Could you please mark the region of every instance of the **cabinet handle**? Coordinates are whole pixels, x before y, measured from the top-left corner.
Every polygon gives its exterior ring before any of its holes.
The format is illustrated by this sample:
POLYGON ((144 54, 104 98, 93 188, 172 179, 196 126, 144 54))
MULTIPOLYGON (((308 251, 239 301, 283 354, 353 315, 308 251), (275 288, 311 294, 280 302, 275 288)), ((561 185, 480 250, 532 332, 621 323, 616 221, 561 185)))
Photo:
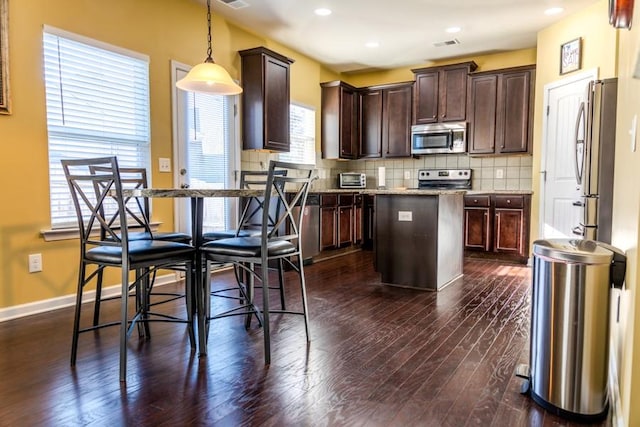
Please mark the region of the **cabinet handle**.
POLYGON ((478 200, 476 199, 475 198, 473 202, 475 203, 478 203, 478 200))
POLYGON ((511 203, 511 200, 509 199, 508 198, 506 202, 508 203, 506 204, 509 204, 511 203))

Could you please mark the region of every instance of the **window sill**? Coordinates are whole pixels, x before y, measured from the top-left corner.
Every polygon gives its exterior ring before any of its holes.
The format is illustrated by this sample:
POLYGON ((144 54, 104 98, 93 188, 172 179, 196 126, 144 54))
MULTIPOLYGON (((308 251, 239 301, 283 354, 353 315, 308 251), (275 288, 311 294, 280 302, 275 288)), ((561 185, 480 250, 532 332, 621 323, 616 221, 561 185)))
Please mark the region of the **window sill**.
MULTIPOLYGON (((75 239, 79 239, 79 232, 78 228, 62 228, 60 229, 49 229, 41 230, 40 233, 43 237, 45 241, 57 241, 75 239)), ((156 232, 162 223, 160 222, 150 222, 152 232, 156 232)), ((133 227, 129 230, 136 231, 141 231, 143 227, 133 227)), ((96 230, 93 235, 98 235, 98 230, 96 230)))

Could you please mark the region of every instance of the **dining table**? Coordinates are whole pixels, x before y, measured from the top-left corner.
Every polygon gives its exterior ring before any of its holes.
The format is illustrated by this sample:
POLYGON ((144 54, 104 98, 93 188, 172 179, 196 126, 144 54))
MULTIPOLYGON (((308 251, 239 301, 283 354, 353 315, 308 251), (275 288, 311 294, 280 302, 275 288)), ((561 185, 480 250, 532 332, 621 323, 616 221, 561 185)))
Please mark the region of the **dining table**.
MULTIPOLYGON (((194 261, 193 268, 191 273, 193 279, 197 285, 196 290, 196 309, 198 313, 198 319, 201 319, 200 313, 203 308, 204 300, 207 296, 204 293, 204 271, 202 258, 199 254, 199 249, 204 242, 203 236, 204 202, 205 198, 240 198, 263 197, 265 192, 264 189, 207 189, 185 188, 146 188, 142 189, 123 189, 123 196, 128 197, 163 198, 190 198, 190 204, 191 230, 192 243, 196 250, 197 255, 194 261)), ((199 334, 200 338, 198 347, 200 356, 206 355, 206 339, 203 339, 204 334, 199 334)))

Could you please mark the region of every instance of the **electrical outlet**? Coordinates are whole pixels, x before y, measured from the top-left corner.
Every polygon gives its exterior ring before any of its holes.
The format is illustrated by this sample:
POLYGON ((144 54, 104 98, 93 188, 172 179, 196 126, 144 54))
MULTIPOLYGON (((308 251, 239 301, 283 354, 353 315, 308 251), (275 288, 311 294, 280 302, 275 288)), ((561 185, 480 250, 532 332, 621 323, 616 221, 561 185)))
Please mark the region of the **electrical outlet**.
POLYGON ((42 255, 38 253, 39 254, 30 254, 28 257, 29 273, 39 272, 42 271, 42 255))
POLYGON ((410 171, 404 171, 404 179, 411 179, 411 175, 410 171))
POLYGON ((162 172, 171 172, 171 159, 167 158, 159 158, 159 171, 162 172))
POLYGON ((495 172, 495 178, 498 179, 503 179, 504 177, 504 169, 496 169, 495 172))

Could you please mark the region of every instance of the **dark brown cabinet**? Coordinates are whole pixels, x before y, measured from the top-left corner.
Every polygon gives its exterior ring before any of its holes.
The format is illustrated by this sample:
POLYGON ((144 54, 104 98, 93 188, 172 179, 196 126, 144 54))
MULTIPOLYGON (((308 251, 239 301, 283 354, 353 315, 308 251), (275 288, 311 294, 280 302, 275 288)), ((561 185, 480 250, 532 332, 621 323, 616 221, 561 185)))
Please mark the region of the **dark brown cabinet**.
POLYGON ((493 195, 465 195, 464 200, 465 221, 464 226, 464 248, 467 253, 481 253, 514 259, 525 263, 528 257, 529 233, 530 195, 493 194, 493 195))
POLYGON ((320 250, 327 250, 339 248, 361 243, 363 239, 363 196, 355 193, 322 193, 320 196, 320 250))
POLYGON ((356 88, 340 81, 321 83, 321 137, 322 157, 326 159, 354 159, 358 157, 358 118, 357 107, 358 97, 356 88))
POLYGON ((359 125, 360 157, 365 158, 383 157, 388 158, 410 156, 410 137, 413 82, 369 87, 361 90, 359 94, 359 108, 360 116, 359 125))
POLYGON ((243 149, 262 149, 276 151, 289 151, 290 144, 289 131, 290 77, 290 65, 295 61, 263 47, 239 51, 242 66, 241 75, 243 89, 242 96, 242 113, 243 149))
POLYGON ((473 74, 469 79, 469 91, 468 114, 469 125, 468 146, 469 154, 501 154, 526 153, 531 151, 532 127, 535 69, 533 65, 473 74))
POLYGON ((431 67, 411 70, 415 75, 413 124, 423 124, 452 121, 465 121, 467 112, 467 81, 469 73, 475 70, 477 66, 473 61, 438 67, 431 67))

